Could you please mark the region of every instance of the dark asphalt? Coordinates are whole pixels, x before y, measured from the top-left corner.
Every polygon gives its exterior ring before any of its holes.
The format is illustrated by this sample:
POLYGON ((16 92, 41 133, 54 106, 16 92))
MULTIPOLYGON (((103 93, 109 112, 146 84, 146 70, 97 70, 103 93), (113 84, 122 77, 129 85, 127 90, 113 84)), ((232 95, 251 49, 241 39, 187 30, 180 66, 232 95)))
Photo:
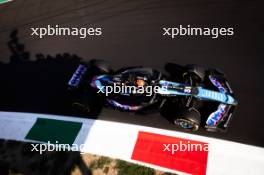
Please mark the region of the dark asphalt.
MULTIPOLYGON (((73 1, 67 0, 47 1, 33 0, 22 0, 8 3, 0 6, 0 61, 8 62, 11 55, 7 45, 10 32, 18 28, 18 36, 21 43, 25 44, 26 50, 30 51, 31 59, 35 60, 35 54, 40 53, 53 55, 64 53, 75 54, 87 61, 92 58, 108 60, 117 68, 124 66, 140 65, 162 69, 166 62, 173 62, 181 64, 194 63, 218 68, 225 72, 239 102, 238 108, 227 133, 208 133, 201 131, 196 134, 225 139, 264 147, 264 127, 263 102, 264 96, 262 92, 264 71, 263 66, 264 35, 263 31, 264 15, 259 1, 239 0, 202 0, 198 1, 192 0, 136 0, 132 1, 122 0, 98 0, 90 1, 79 0, 73 1), (30 27, 41 27, 49 24, 53 25, 57 24, 71 27, 103 27, 103 37, 89 37, 85 39, 80 39, 76 37, 48 37, 41 39, 30 36, 30 27), (173 40, 162 36, 162 27, 173 27, 181 24, 206 27, 234 27, 235 36, 223 37, 216 39, 206 37, 193 36, 185 37, 178 37, 173 40)), ((1 89, 0 110, 21 111, 66 114, 67 110, 61 111, 63 102, 66 97, 64 87, 65 83, 77 61, 44 61, 15 67, 4 64, 0 65, 1 89)), ((99 119, 139 124, 161 128, 176 130, 175 126, 159 115, 140 116, 104 109, 99 119)))

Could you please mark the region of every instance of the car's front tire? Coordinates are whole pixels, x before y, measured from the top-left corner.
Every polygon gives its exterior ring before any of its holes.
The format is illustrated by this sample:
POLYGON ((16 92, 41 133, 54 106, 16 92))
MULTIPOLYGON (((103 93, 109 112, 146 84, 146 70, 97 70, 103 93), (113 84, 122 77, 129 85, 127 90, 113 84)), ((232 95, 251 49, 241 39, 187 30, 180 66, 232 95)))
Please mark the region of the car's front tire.
POLYGON ((181 113, 181 114, 173 120, 175 124, 179 127, 184 129, 185 130, 191 131, 195 131, 199 130, 201 121, 201 117, 199 111, 193 108, 190 108, 182 112, 181 113))

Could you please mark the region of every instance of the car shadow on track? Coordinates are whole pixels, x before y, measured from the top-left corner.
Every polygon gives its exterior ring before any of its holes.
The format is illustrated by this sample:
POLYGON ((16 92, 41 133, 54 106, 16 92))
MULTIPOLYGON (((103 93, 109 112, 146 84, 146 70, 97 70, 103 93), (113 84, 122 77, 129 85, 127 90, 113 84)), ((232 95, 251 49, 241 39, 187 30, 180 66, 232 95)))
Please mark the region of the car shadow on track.
MULTIPOLYGON (((71 55, 67 53, 62 54, 58 54, 55 56, 45 55, 41 53, 35 55, 36 61, 31 61, 30 52, 26 51, 24 44, 20 43, 19 39, 17 35, 18 31, 13 31, 10 35, 10 41, 8 42, 8 46, 12 54, 9 63, 0 63, 0 79, 1 83, 0 100, 0 111, 12 111, 40 113, 56 114, 61 115, 76 115, 80 116, 81 114, 72 109, 72 98, 67 88, 67 84, 76 68, 81 61, 81 58, 76 55, 71 55)), ((91 118, 96 118, 101 110, 101 105, 97 105, 97 109, 92 113, 87 115, 91 118)))

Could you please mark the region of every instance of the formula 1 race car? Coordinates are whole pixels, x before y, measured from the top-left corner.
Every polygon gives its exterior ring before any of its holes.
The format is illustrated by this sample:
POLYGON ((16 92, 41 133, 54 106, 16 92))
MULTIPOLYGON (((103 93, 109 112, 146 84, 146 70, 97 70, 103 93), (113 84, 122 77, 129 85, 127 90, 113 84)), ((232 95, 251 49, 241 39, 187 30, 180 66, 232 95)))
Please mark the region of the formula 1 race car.
POLYGON ((74 97, 73 106, 83 112, 90 113, 99 105, 109 106, 115 109, 126 111, 131 111, 139 114, 143 114, 153 112, 159 112, 165 117, 181 128, 191 131, 195 131, 202 127, 209 131, 226 131, 228 126, 237 102, 234 98, 234 94, 225 78, 224 74, 215 69, 206 68, 196 65, 189 65, 183 66, 172 63, 166 63, 165 68, 168 74, 162 74, 161 72, 151 68, 137 67, 128 67, 115 71, 105 62, 101 60, 91 60, 90 62, 80 64, 72 76, 68 83, 69 88, 74 97))

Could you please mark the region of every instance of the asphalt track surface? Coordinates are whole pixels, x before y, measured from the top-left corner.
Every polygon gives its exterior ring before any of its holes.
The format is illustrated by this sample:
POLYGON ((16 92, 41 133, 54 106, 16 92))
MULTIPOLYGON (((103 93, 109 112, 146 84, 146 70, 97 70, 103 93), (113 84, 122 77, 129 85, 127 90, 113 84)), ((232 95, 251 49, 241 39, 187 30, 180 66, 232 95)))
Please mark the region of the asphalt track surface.
MULTIPOLYGON (((0 103, 0 111, 14 111, 33 112, 70 115, 70 110, 66 103, 68 98, 65 88, 65 84, 78 63, 76 55, 72 60, 73 53, 84 60, 93 58, 108 60, 115 68, 138 65, 156 68, 161 70, 166 62, 173 62, 181 64, 190 64, 194 63, 211 67, 216 67, 225 72, 239 102, 237 110, 227 133, 208 133, 204 131, 200 131, 195 134, 235 141, 264 147, 263 85, 263 77, 264 73, 263 64, 263 24, 264 18, 260 3, 255 1, 218 0, 214 1, 204 0, 197 1, 175 0, 135 0, 131 1, 125 0, 113 0, 109 1, 101 0, 78 0, 74 1, 66 0, 48 0, 44 1, 36 0, 22 0, 0 5, 0 59, 4 64, 0 64, 0 78, 1 82, 0 103), (103 37, 89 37, 85 39, 74 37, 47 37, 39 39, 30 35, 30 27, 41 27, 55 24, 73 27, 103 27, 103 37), (234 36, 215 38, 197 36, 179 37, 172 39, 162 36, 162 27, 173 27, 181 24, 206 27, 233 27, 235 32, 234 36), (36 60, 35 54, 42 53, 49 59, 24 63, 8 64, 11 54, 8 48, 9 35, 14 29, 18 30, 19 41, 25 45, 26 50, 30 52, 31 60, 36 60), (66 55, 56 55, 66 53, 66 55)), ((104 109, 97 119, 137 124, 172 130, 179 130, 167 120, 158 114, 142 116, 108 109, 104 109)))

